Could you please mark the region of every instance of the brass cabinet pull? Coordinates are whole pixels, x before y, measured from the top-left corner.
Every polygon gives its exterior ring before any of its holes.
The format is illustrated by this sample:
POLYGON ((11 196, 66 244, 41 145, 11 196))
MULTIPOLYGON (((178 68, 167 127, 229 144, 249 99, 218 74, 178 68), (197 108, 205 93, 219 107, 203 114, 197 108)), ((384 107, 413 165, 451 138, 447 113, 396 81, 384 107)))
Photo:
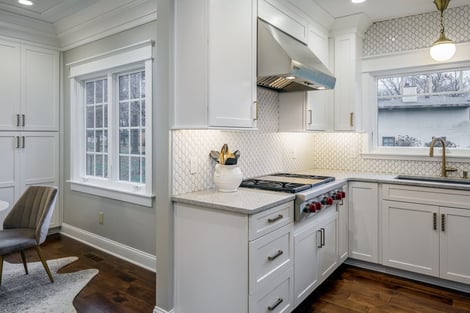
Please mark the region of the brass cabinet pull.
POLYGON ((280 213, 277 217, 268 219, 268 221, 267 219, 268 223, 273 223, 283 218, 283 215, 281 214, 280 213))
POLYGON ((318 231, 317 229, 317 233, 320 233, 320 244, 316 246, 318 247, 316 248, 320 248, 324 246, 322 246, 323 242, 323 233, 320 228, 318 231))
POLYGON ((441 214, 441 228, 442 232, 445 232, 445 214, 441 214))
POLYGON ((276 254, 272 256, 268 256, 268 260, 271 261, 275 260, 277 258, 283 254, 283 251, 282 250, 278 250, 276 254))
POLYGON ((254 101, 255 107, 255 116, 254 120, 257 121, 259 117, 258 114, 259 114, 258 101, 254 101))
POLYGON ((354 112, 350 112, 350 127, 353 127, 354 125, 354 112))
POLYGON ((436 230, 437 230, 437 213, 434 212, 433 215, 433 229, 436 230))
POLYGON ((268 310, 271 311, 275 310, 277 306, 278 307, 283 301, 283 299, 282 298, 278 298, 275 304, 271 306, 268 306, 268 310))

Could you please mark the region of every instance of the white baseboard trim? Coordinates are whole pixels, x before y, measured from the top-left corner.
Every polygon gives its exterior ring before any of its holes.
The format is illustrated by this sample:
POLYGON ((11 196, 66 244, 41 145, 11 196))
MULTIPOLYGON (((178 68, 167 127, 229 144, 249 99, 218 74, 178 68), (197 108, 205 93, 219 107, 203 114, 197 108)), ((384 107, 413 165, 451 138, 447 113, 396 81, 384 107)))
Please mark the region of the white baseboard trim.
POLYGON ((164 310, 160 308, 157 306, 155 306, 153 313, 175 313, 175 310, 173 309, 169 311, 164 310))
POLYGON ((74 239, 117 257, 151 271, 156 272, 156 256, 136 249, 118 242, 109 239, 62 222, 60 233, 66 236, 74 239))
POLYGON ((462 283, 450 281, 448 280, 407 271, 393 268, 381 265, 353 259, 350 258, 345 261, 346 264, 374 271, 392 275, 413 280, 441 287, 455 290, 466 293, 470 293, 470 285, 462 283))

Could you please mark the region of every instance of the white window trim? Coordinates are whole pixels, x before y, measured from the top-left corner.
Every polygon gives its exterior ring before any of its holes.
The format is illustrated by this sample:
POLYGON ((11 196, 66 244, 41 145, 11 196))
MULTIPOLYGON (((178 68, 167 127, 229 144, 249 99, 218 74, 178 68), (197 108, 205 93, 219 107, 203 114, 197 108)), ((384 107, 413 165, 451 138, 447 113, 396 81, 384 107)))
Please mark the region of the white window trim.
MULTIPOLYGON (((451 62, 441 63, 432 60, 429 54, 429 49, 422 49, 397 53, 393 54, 369 57, 362 58, 362 68, 363 104, 366 108, 363 112, 364 131, 367 133, 361 155, 365 159, 382 159, 405 160, 435 161, 441 154, 441 148, 436 148, 435 154, 434 158, 429 157, 429 148, 409 148, 385 147, 377 146, 376 141, 375 134, 377 134, 377 108, 376 77, 430 70, 437 71, 443 69, 461 68, 470 66, 470 43, 457 44, 457 51, 451 62)), ((446 156, 449 161, 456 162, 470 162, 470 149, 446 149, 446 156)))
MULTIPOLYGON (((143 206, 151 207, 154 195, 152 188, 152 74, 152 51, 153 41, 146 41, 67 64, 70 72, 71 132, 70 139, 73 143, 70 148, 71 167, 70 172, 71 177, 68 181, 72 190, 132 203, 143 206), (146 150, 146 183, 142 184, 122 182, 86 176, 83 172, 85 168, 84 164, 85 160, 83 153, 85 149, 85 143, 83 130, 85 126, 85 115, 82 105, 84 100, 83 87, 83 81, 87 78, 98 76, 102 73, 116 70, 123 71, 140 66, 146 73, 145 93, 146 97, 146 109, 145 120, 146 130, 145 134, 146 150)), ((109 125, 109 131, 115 130, 115 125, 109 125)), ((110 114, 115 114, 109 106, 110 114)), ((107 149, 112 149, 112 142, 107 149)), ((108 87, 108 93, 113 92, 108 87)))

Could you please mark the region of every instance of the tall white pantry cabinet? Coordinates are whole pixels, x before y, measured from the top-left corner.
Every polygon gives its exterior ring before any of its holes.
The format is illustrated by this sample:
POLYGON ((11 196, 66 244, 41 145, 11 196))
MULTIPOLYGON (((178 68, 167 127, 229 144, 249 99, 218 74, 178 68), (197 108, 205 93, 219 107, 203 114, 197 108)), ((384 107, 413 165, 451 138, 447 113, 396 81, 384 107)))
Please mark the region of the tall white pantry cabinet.
MULTIPOLYGON (((59 52, 55 50, 41 47, 6 37, 0 37, 0 130, 0 199, 7 201, 12 204, 19 198, 28 186, 41 184, 58 186, 59 182, 59 52)), ((60 226, 60 213, 57 205, 50 227, 60 226)), ((7 213, 3 212, 0 221, 7 213)))

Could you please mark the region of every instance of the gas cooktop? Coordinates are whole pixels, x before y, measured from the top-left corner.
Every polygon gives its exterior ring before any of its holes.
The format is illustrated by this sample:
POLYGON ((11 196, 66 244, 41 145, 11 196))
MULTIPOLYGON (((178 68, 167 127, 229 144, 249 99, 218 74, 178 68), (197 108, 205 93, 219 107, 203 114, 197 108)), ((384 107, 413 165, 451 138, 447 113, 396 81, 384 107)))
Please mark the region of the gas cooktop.
POLYGON ((297 193, 335 180, 335 178, 328 176, 308 175, 288 173, 278 173, 265 176, 259 177, 243 180, 240 187, 253 188, 265 190, 277 191, 293 193, 297 193))

